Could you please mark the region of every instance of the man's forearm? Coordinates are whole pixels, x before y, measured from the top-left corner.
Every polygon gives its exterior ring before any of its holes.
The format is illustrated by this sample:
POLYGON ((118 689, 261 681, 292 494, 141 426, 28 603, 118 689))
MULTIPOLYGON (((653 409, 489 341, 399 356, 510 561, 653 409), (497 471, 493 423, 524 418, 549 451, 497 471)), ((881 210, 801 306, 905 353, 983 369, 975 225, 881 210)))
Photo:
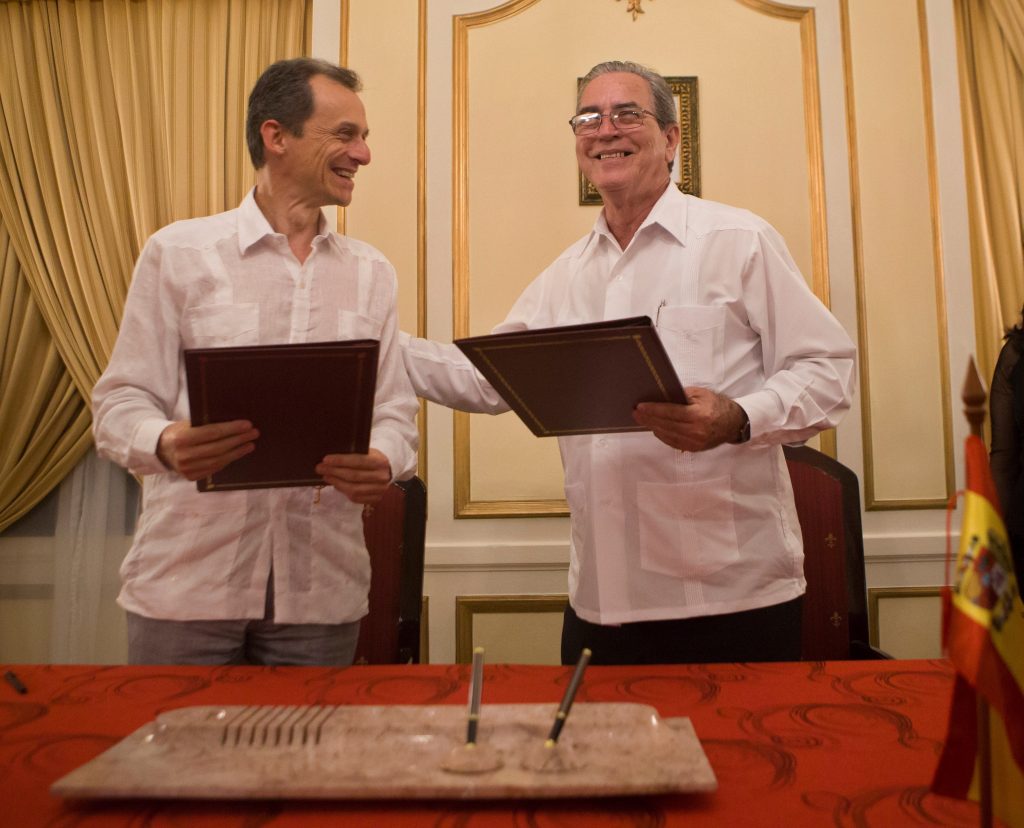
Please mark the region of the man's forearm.
POLYGON ((417 395, 448 407, 468 412, 497 414, 509 411, 509 407, 493 388, 481 376, 455 345, 449 345, 402 335, 402 349, 407 373, 417 395))

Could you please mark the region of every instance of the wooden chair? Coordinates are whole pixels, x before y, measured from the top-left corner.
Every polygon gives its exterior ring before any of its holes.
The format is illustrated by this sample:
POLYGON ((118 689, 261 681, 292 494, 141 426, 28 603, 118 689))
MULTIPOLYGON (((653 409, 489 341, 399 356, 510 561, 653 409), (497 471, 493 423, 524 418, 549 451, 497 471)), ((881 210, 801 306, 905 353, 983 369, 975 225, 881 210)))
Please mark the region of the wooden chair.
POLYGON ((355 657, 355 664, 377 664, 420 663, 420 635, 426 514, 426 489, 421 479, 415 478, 393 484, 380 503, 364 515, 364 535, 371 559, 372 575, 369 596, 369 613, 362 621, 355 657))
POLYGON ((786 446, 784 450, 793 486, 797 512, 803 536, 807 587, 803 603, 802 660, 836 660, 886 658, 890 656, 869 645, 866 586, 858 479, 853 471, 823 453, 806 446, 794 447, 786 446))

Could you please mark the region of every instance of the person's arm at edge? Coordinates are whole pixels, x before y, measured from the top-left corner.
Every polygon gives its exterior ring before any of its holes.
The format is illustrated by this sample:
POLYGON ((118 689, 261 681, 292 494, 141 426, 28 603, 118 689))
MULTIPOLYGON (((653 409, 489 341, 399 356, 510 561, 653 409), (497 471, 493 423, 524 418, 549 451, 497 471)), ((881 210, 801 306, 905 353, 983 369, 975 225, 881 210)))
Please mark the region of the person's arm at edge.
POLYGON ((167 286, 161 278, 161 246, 154 236, 145 245, 134 270, 117 339, 110 360, 92 392, 93 433, 98 454, 139 475, 165 473, 169 471, 157 454, 161 434, 175 422, 179 375, 177 310, 167 286))
POLYGON ((837 426, 851 406, 856 382, 856 347, 837 319, 810 290, 791 257, 780 235, 767 223, 751 258, 752 266, 744 280, 744 293, 752 298, 747 307, 753 323, 761 332, 765 382, 760 390, 735 396, 734 400, 746 413, 750 424, 751 444, 801 444, 823 430, 837 426))
POLYGON ((258 434, 249 422, 235 421, 192 428, 179 406, 181 374, 178 305, 166 274, 161 272, 161 246, 159 240, 152 237, 144 248, 135 269, 115 347, 110 362, 93 391, 94 436, 98 453, 139 475, 175 472, 192 481, 209 475, 252 451, 258 434))
POLYGON ((1004 511, 1010 506, 1015 483, 1020 473, 1020 446, 1014 418, 1014 392, 1011 382, 1011 375, 1020 357, 1020 349, 1008 340, 1000 351, 992 377, 989 402, 991 442, 990 449, 990 464, 994 482, 1004 511))

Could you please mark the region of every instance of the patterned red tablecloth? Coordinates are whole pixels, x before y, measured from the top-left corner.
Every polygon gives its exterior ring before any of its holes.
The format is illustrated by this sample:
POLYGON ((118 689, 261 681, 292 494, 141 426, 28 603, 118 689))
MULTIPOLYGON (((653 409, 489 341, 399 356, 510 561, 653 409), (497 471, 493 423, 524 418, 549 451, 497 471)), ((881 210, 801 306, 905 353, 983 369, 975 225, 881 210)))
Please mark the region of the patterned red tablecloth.
MULTIPOLYGON (((589 668, 576 702, 628 701, 652 705, 664 716, 690 716, 720 786, 714 794, 585 800, 469 802, 207 801, 65 801, 49 793, 51 783, 114 744, 165 710, 192 705, 265 704, 466 704, 469 667, 462 665, 330 668, 169 667, 2 665, 0 671, 13 669, 29 691, 20 696, 6 683, 0 685, 0 826, 43 826, 333 826, 472 828, 501 825, 528 828, 631 826, 833 825, 837 826, 976 825, 977 806, 929 794, 928 787, 945 731, 953 672, 945 661, 897 660, 893 661, 589 668)), ((572 669, 568 668, 493 664, 485 669, 484 703, 559 703, 572 669)))

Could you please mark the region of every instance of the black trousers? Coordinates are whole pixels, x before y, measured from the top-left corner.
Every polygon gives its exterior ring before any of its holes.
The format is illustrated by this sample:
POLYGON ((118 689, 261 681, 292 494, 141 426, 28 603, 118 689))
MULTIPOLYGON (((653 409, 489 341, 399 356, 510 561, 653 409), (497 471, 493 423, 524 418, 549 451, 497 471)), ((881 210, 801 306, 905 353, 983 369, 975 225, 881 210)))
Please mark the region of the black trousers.
POLYGON ((612 626, 594 624, 579 618, 570 605, 565 609, 561 645, 562 664, 575 664, 584 646, 592 651, 591 664, 645 664, 770 661, 795 661, 800 659, 802 597, 785 603, 743 612, 684 619, 638 622, 612 626))

